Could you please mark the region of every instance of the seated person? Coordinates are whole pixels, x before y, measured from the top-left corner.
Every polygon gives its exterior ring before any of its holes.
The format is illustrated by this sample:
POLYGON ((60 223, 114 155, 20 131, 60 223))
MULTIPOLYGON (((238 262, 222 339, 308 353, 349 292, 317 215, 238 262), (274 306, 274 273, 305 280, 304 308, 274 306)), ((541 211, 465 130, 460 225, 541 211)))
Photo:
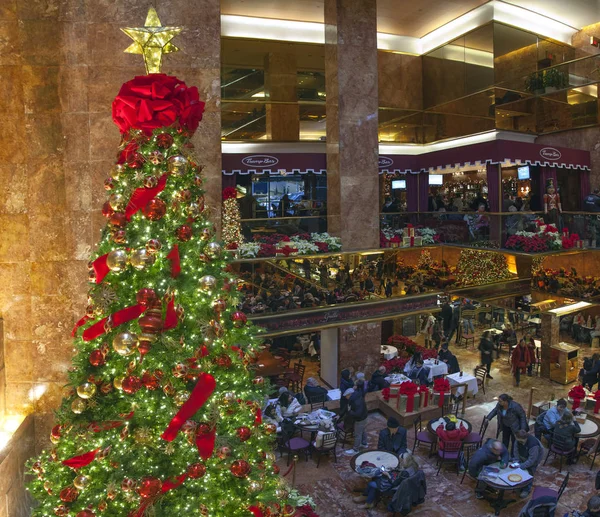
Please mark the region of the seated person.
POLYGON ((447 364, 448 368, 448 373, 451 374, 456 373, 460 371, 459 363, 455 355, 450 352, 448 348, 448 342, 443 342, 438 353, 438 359, 443 362, 447 364))
POLYGON ((556 406, 552 406, 549 410, 546 411, 543 418, 542 423, 545 429, 549 432, 553 432, 554 427, 558 421, 562 418, 567 406, 567 403, 565 399, 558 399, 556 406))
POLYGON ((590 390, 592 390, 594 386, 598 381, 598 368, 594 366, 594 364, 591 358, 585 358, 583 363, 583 367, 579 373, 579 382, 585 387, 590 390))
POLYGON ((588 501, 586 510, 583 512, 576 511, 569 515, 569 517, 600 517, 600 496, 593 496, 588 501))
POLYGON ((396 418, 390 417, 387 422, 387 427, 380 431, 377 448, 379 450, 391 452, 398 455, 407 451, 407 430, 401 426, 396 418))
POLYGON ((558 445, 556 444, 557 438, 561 443, 561 448, 565 451, 573 450, 573 454, 568 458, 568 464, 572 464, 578 442, 576 435, 581 432, 581 426, 574 420, 573 415, 570 411, 565 411, 560 419, 554 427, 553 437, 552 438, 553 444, 558 445))
POLYGON ((439 425, 436 430, 436 433, 439 438, 439 446, 440 450, 444 450, 444 442, 462 441, 467 437, 469 433, 468 429, 464 425, 461 420, 460 426, 457 428, 455 423, 451 421, 445 421, 444 423, 439 425))
POLYGON ((418 384, 423 385, 428 385, 429 369, 423 365, 423 360, 419 359, 415 364, 408 374, 409 378, 418 384))
POLYGON ((404 368, 404 371, 407 375, 411 370, 415 366, 417 361, 421 360, 422 361, 423 360, 422 355, 420 352, 415 352, 408 362, 406 364, 404 368))
POLYGON ((301 411, 302 407, 296 398, 288 391, 284 391, 284 392, 280 394, 277 404, 277 411, 281 419, 286 418, 293 418, 301 411))
POLYGON ((379 472, 368 484, 363 495, 353 498, 354 503, 364 503, 358 508, 369 509, 374 507, 374 502, 378 493, 384 493, 396 488, 406 479, 413 476, 419 470, 419 466, 414 456, 409 452, 405 452, 400 455, 398 467, 390 471, 379 472))
POLYGON ((369 391, 379 391, 390 386, 389 382, 385 380, 386 373, 386 369, 384 366, 380 366, 372 375, 371 379, 369 382, 369 391))
POLYGON ((318 382, 313 376, 307 379, 306 384, 304 388, 304 392, 308 403, 310 403, 314 399, 318 400, 320 397, 324 397, 324 400, 329 400, 328 395, 328 391, 326 388, 319 386, 318 382))
MULTIPOLYGON (((513 443, 512 458, 513 463, 518 463, 520 468, 528 471, 530 475, 534 476, 536 470, 543 458, 544 449, 540 441, 534 436, 523 430, 519 430, 516 434, 515 439, 513 443)), ((527 498, 533 485, 533 479, 528 485, 523 488, 520 493, 520 498, 527 498)))
POLYGON ((269 404, 262 413, 262 417, 263 423, 274 424, 277 428, 277 433, 281 432, 281 428, 280 423, 284 418, 278 413, 276 408, 274 404, 269 404))
MULTIPOLYGON (((508 465, 509 459, 509 454, 507 449, 501 441, 489 438, 483 446, 474 453, 468 465, 468 473, 472 478, 477 479, 484 466, 493 464, 500 461, 500 467, 504 468, 508 465)), ((475 494, 478 499, 484 498, 484 491, 486 486, 484 482, 478 481, 477 485, 475 489, 475 494)))

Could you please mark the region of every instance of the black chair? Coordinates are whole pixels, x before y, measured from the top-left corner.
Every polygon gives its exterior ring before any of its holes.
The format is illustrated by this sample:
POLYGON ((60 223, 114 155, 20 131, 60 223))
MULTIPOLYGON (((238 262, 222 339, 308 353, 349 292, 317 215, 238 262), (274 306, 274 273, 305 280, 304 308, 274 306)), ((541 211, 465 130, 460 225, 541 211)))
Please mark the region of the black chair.
POLYGON ((438 452, 438 469, 436 475, 439 475, 442 465, 449 462, 456 463, 457 471, 457 475, 459 474, 461 455, 463 446, 463 442, 459 441, 440 441, 438 452), (442 447, 442 442, 443 444, 443 450, 442 447))
POLYGON ((317 409, 321 408, 325 409, 325 404, 327 397, 327 395, 323 394, 324 395, 320 395, 314 396, 309 398, 308 402, 310 403, 311 411, 311 412, 317 409))
POLYGON ((484 366, 477 366, 474 371, 474 376, 476 377, 477 381, 478 388, 482 390, 485 396, 485 381, 487 377, 487 368, 484 366))
POLYGON ((353 438, 354 434, 354 428, 346 429, 345 422, 339 422, 336 426, 336 431, 342 443, 342 445, 345 445, 346 441, 349 439, 353 438))
POLYGON ((545 465, 550 455, 553 454, 556 458, 556 456, 560 457, 559 472, 562 472, 562 468, 563 458, 566 457, 568 459, 573 457, 576 451, 576 447, 568 448, 566 442, 563 437, 554 435, 547 455, 543 465, 545 465))
POLYGON ((569 471, 565 477, 558 491, 549 488, 541 487, 535 487, 531 497, 534 499, 545 496, 551 497, 555 497, 558 503, 567 485, 570 475, 569 471))
POLYGON ((433 452, 433 449, 437 442, 437 435, 432 435, 428 430, 422 431, 422 418, 420 414, 415 418, 413 423, 415 439, 413 447, 413 455, 417 446, 421 444, 428 444, 430 449, 429 454, 431 456, 433 452))
MULTIPOLYGON (((451 387, 451 391, 444 394, 444 399, 442 407, 442 417, 453 414, 454 416, 458 417, 458 412, 461 402, 457 399, 456 394, 458 388, 454 387, 451 387)), ((466 389, 464 386, 465 392, 463 396, 466 396, 466 389)))
POLYGON ((464 444, 475 444, 477 448, 481 447, 486 433, 489 425, 489 420, 483 418, 480 428, 479 432, 470 432, 464 440, 464 444))
POLYGON ((600 448, 597 439, 591 438, 587 439, 580 443, 578 454, 578 457, 585 456, 589 456, 592 450, 594 451, 591 463, 590 470, 592 470, 596 459, 596 457, 599 453, 600 448))
POLYGON ((330 433, 326 433, 322 435, 322 441, 320 446, 316 447, 316 440, 313 444, 313 448, 314 452, 318 453, 317 468, 319 467, 320 461, 322 455, 327 455, 333 451, 334 461, 337 462, 337 458, 336 449, 339 436, 337 432, 332 432, 330 433))
POLYGON ((473 478, 468 472, 468 467, 471 458, 478 448, 474 443, 464 443, 463 448, 463 452, 465 463, 465 469, 462 476, 460 484, 462 484, 466 476, 467 476, 474 481, 477 482, 477 478, 473 478))

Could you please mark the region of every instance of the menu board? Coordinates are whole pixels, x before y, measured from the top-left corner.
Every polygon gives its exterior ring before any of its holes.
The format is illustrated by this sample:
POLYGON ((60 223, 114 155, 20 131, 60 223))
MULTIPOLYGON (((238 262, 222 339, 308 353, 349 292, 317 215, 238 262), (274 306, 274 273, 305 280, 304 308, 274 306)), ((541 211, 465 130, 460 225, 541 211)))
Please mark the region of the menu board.
POLYGON ((417 318, 416 314, 411 316, 407 316, 402 319, 402 335, 408 337, 417 335, 417 318))

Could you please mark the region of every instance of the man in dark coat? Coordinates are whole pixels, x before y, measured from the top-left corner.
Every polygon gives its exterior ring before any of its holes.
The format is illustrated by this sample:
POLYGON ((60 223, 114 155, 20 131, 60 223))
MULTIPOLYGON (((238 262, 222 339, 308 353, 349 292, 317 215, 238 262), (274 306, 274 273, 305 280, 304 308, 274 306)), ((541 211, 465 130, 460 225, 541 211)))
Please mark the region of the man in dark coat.
POLYGON ((405 428, 401 427, 397 419, 390 417, 387 422, 387 427, 380 431, 378 442, 377 449, 394 453, 397 455, 407 452, 407 432, 405 428))
POLYGON ((508 448, 511 441, 514 441, 515 434, 520 430, 528 431, 529 427, 526 415, 522 406, 516 402, 508 394, 501 394, 498 398, 498 403, 490 413, 485 417, 488 421, 492 419, 496 416, 498 417, 498 434, 502 431, 502 443, 508 448))
POLYGON ((450 328, 450 325, 453 313, 452 308, 448 302, 449 301, 445 301, 441 308, 441 315, 443 322, 443 331, 445 336, 448 336, 450 328))
MULTIPOLYGON (((533 476, 538 466, 542 462, 544 449, 540 441, 534 436, 523 430, 516 432, 515 440, 512 451, 512 461, 519 463, 520 468, 527 471, 533 476)), ((522 489, 520 493, 520 498, 527 498, 533 485, 533 480, 531 483, 522 489)))
POLYGON ((401 483, 388 507, 388 511, 393 512, 399 512, 403 515, 407 515, 415 505, 423 504, 427 490, 425 475, 421 469, 418 472, 401 483))
POLYGON ((380 366, 372 375, 370 382, 368 387, 369 391, 379 391, 390 386, 389 382, 385 381, 386 371, 385 366, 380 366))
MULTIPOLYGON (((470 460, 468 467, 468 474, 476 480, 484 467, 500 461, 504 468, 507 466, 509 461, 509 454, 507 448, 500 441, 489 438, 483 446, 474 453, 470 460)), ((484 496, 485 482, 478 481, 475 491, 476 497, 481 500, 484 496)))

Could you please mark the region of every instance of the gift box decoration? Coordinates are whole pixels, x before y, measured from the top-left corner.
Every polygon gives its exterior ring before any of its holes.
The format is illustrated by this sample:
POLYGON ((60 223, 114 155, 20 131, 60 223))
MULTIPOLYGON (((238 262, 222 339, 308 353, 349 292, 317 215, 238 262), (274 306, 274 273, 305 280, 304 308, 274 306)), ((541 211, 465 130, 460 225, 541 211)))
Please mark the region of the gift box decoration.
POLYGON ((422 237, 416 237, 412 236, 414 237, 403 237, 402 242, 403 246, 408 247, 418 246, 422 246, 422 237))
POLYGON ((419 392, 419 387, 416 383, 410 382, 405 382, 400 385, 399 393, 400 395, 398 402, 398 407, 400 411, 404 411, 408 413, 412 413, 415 409, 420 407, 419 392))
POLYGON ((579 385, 571 389, 568 393, 568 397, 573 400, 572 410, 576 410, 580 406, 582 401, 585 399, 586 395, 585 390, 583 386, 579 385))
POLYGON ((423 385, 421 385, 420 387, 419 385, 420 404, 420 408, 422 409, 428 407, 431 402, 432 404, 432 399, 430 391, 428 387, 423 385))
POLYGON ((445 397, 450 396, 450 384, 448 380, 444 378, 434 379, 433 394, 435 400, 436 398, 439 408, 443 407, 444 403, 445 397))

